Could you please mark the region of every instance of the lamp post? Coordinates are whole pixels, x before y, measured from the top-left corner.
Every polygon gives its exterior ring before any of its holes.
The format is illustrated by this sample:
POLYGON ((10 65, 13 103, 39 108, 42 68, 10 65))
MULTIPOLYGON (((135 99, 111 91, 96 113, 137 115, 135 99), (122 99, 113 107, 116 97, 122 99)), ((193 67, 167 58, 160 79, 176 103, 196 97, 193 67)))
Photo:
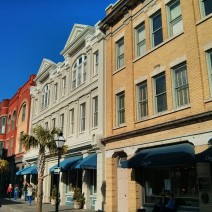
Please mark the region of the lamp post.
POLYGON ((65 141, 65 137, 64 139, 63 134, 61 131, 58 136, 55 140, 56 145, 58 150, 58 165, 57 180, 57 185, 56 200, 56 206, 55 211, 58 212, 59 202, 59 189, 60 173, 60 151, 64 145, 65 141))

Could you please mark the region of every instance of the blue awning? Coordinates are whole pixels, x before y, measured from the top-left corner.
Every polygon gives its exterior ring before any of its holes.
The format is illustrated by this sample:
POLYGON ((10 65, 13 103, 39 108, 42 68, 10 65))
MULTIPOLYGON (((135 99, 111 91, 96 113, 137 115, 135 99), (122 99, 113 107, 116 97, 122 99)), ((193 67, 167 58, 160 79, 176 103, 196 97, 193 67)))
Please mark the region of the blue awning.
POLYGON ((83 158, 83 160, 75 166, 75 168, 80 169, 96 169, 97 167, 97 155, 98 154, 94 153, 87 156, 88 157, 83 158))
MULTIPOLYGON (((82 160, 82 156, 74 156, 76 157, 71 157, 66 159, 61 162, 60 163, 60 167, 61 171, 64 171, 75 168, 75 165, 82 160)), ((59 167, 58 166, 57 164, 55 165, 48 170, 51 172, 53 172, 55 168, 59 167)))
POLYGON ((30 168, 32 166, 27 166, 29 167, 26 167, 16 172, 16 175, 21 175, 21 171, 22 172, 30 168))
POLYGON ((191 143, 185 142, 187 143, 180 143, 172 145, 163 146, 151 148, 143 149, 131 158, 130 159, 123 162, 122 161, 121 167, 124 168, 148 167, 162 167, 181 165, 194 164, 195 162, 195 156, 194 147, 191 143))
POLYGON ((208 162, 212 162, 212 146, 211 146, 205 150, 204 151, 197 154, 196 157, 196 162, 203 163, 208 162))
POLYGON ((21 172, 21 175, 27 175, 38 174, 38 169, 37 165, 32 165, 34 166, 31 166, 27 169, 21 172))

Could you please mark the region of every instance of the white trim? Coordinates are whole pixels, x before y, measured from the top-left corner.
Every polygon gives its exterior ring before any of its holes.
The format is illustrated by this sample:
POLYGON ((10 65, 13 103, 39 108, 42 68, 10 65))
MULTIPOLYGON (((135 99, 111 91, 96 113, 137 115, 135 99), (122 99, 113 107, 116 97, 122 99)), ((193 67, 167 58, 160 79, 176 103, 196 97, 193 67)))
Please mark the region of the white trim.
POLYGON ((207 44, 203 47, 205 52, 210 50, 211 48, 212 50, 212 42, 207 44))
POLYGON ((173 61, 169 63, 169 67, 172 68, 177 65, 181 63, 186 62, 187 58, 186 55, 181 56, 183 57, 179 57, 174 60, 173 61))
POLYGON ((115 95, 119 94, 121 92, 125 91, 125 87, 123 87, 119 88, 119 89, 115 91, 115 95))
POLYGON ((144 76, 140 77, 134 81, 135 86, 136 85, 146 80, 147 80, 147 76, 144 76))
POLYGON ((160 9, 162 8, 162 4, 160 1, 160 3, 154 6, 153 7, 152 9, 147 12, 147 16, 151 17, 149 16, 151 16, 160 9))
POLYGON ((116 36, 115 35, 114 41, 115 43, 123 37, 124 37, 124 32, 121 32, 121 33, 116 36))
POLYGON ((163 72, 165 72, 166 68, 166 66, 159 66, 155 68, 150 74, 151 77, 153 77, 163 72))
POLYGON ((134 29, 143 22, 145 21, 145 16, 143 14, 143 16, 138 18, 140 19, 138 20, 133 23, 133 27, 134 29))

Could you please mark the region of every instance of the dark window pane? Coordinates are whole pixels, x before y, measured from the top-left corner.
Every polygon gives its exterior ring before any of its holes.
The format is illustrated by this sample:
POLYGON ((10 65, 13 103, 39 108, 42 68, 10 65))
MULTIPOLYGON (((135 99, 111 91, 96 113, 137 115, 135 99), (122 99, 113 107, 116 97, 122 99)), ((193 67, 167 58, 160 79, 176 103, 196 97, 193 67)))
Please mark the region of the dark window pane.
POLYGON ((157 97, 157 107, 158 111, 156 112, 161 112, 167 110, 167 103, 166 94, 167 93, 163 94, 157 97))
POLYGON ((205 14, 206 16, 210 14, 211 12, 212 14, 212 1, 210 0, 204 0, 204 6, 205 14))
POLYGON ((164 77, 164 75, 162 76, 157 78, 156 81, 156 95, 157 95, 166 91, 166 90, 165 75, 164 77))
POLYGON ((163 42, 163 40, 162 27, 161 29, 156 32, 155 31, 154 38, 154 46, 156 46, 163 42))
POLYGON ((155 31, 160 28, 162 27, 162 23, 161 14, 159 13, 154 17, 153 18, 153 31, 155 31))

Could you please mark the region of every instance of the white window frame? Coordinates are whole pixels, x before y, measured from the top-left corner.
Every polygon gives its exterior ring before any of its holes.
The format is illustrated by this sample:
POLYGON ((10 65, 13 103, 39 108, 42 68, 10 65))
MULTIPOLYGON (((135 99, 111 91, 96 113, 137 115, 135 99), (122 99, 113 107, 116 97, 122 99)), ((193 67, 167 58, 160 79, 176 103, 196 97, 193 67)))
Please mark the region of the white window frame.
POLYGON ((210 94, 212 97, 212 49, 211 49, 207 51, 206 54, 206 59, 208 72, 210 89, 210 94))
POLYGON ((93 55, 93 66, 94 70, 93 68, 93 74, 94 76, 98 74, 99 59, 99 51, 97 50, 93 55))
POLYGON ((117 41, 116 44, 116 69, 118 70, 122 68, 122 66, 123 68, 125 63, 124 58, 124 37, 123 37, 117 41), (123 52, 119 51, 123 48, 123 52))
POLYGON ((123 91, 117 94, 116 95, 117 112, 117 126, 120 126, 125 123, 125 92, 123 91))
POLYGON ((162 19, 162 15, 161 10, 159 10, 153 14, 150 18, 151 34, 151 46, 154 47, 158 46, 159 45, 163 42, 163 30, 162 19), (153 30, 153 24, 154 18, 158 16, 159 14, 161 17, 161 26, 157 29, 154 31, 153 30), (162 41, 160 43, 156 44, 155 43, 155 35, 160 29, 162 32, 162 41))
POLYGON ((73 135, 74 133, 74 126, 75 122, 74 124, 75 119, 74 114, 74 109, 73 107, 70 111, 70 134, 73 135))
POLYGON ((139 57, 143 55, 144 53, 145 55, 146 49, 146 43, 145 28, 145 24, 144 22, 140 24, 135 28, 135 53, 136 57, 139 57), (144 38, 141 40, 139 40, 139 36, 141 32, 141 34, 144 33, 144 38), (142 50, 143 48, 143 52, 142 50))
POLYGON ((50 100, 50 84, 46 84, 43 89, 42 96, 42 109, 46 109, 44 108, 48 107, 50 100))
POLYGON ((147 85, 147 81, 144 81, 136 85, 137 95, 136 94, 137 98, 137 120, 139 120, 147 116, 148 116, 148 94, 147 85))
POLYGON ((187 67, 185 63, 181 64, 179 64, 179 65, 172 68, 173 77, 174 93, 174 104, 176 108, 178 108, 189 104, 190 101, 189 96, 189 88, 187 72, 187 67))
POLYGON ((182 16, 180 0, 173 0, 175 1, 171 1, 167 6, 168 14, 167 13, 168 17, 168 18, 169 34, 170 37, 178 34, 183 31, 183 27, 182 16), (174 6, 175 6, 178 5, 179 7, 180 12, 177 17, 176 17, 172 20, 171 14, 171 10, 172 10, 174 6), (177 26, 177 24, 179 28, 175 33, 174 30, 174 26, 177 26))
POLYGON ((154 77, 154 93, 153 91, 154 95, 154 101, 155 113, 159 113, 163 112, 167 110, 167 96, 166 83, 166 79, 165 73, 161 73, 163 74, 160 74, 154 77), (157 93, 157 84, 156 84, 158 79, 162 77, 164 77, 165 79, 165 91, 161 92, 162 93, 157 93), (158 103, 158 99, 163 95, 165 95, 166 102, 165 103, 165 109, 159 111, 158 103))
POLYGON ((86 103, 85 102, 81 104, 80 105, 80 132, 84 132, 86 128, 86 103))
POLYGON ((98 96, 95 96, 93 99, 93 123, 92 121, 93 125, 93 129, 94 128, 98 126, 98 96))
POLYGON ((72 89, 74 89, 80 86, 81 85, 86 82, 87 62, 87 56, 83 54, 84 55, 82 55, 77 59, 73 65, 72 72, 72 89))

